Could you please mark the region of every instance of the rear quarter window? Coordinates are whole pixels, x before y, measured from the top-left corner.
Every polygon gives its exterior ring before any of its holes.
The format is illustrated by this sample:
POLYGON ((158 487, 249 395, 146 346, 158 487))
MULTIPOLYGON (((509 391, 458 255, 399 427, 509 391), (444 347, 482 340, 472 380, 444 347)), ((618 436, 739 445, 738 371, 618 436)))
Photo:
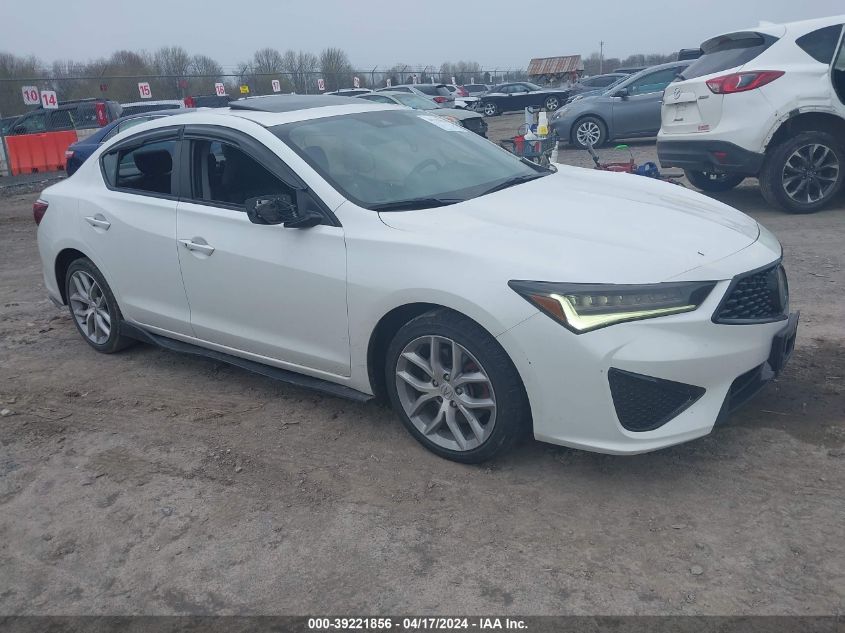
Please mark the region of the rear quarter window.
POLYGON ((796 44, 809 55, 816 60, 824 64, 830 64, 833 58, 842 30, 842 24, 825 27, 806 34, 796 39, 796 44))
POLYGON ((703 55, 696 60, 682 73, 682 79, 691 79, 727 70, 741 66, 756 58, 779 39, 769 35, 753 32, 741 32, 716 37, 702 44, 703 55))

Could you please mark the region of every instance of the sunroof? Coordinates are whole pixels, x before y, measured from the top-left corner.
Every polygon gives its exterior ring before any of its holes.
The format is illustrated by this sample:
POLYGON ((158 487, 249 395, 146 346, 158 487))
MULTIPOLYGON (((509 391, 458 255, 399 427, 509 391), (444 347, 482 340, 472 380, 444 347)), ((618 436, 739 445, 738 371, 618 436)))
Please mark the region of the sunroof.
POLYGON ((245 110, 281 113, 313 108, 355 104, 362 105, 366 102, 356 98, 330 95, 268 95, 238 100, 230 102, 229 107, 234 110, 245 110))

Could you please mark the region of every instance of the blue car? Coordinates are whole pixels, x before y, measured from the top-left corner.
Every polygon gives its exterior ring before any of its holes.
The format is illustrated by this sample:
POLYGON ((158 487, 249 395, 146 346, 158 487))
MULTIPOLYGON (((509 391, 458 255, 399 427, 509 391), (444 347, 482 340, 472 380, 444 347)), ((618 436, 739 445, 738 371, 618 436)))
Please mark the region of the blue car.
POLYGON ((158 118, 187 112, 193 110, 184 108, 180 109, 174 109, 146 112, 120 118, 106 125, 90 136, 70 145, 65 153, 66 161, 66 169, 68 176, 72 175, 101 145, 117 134, 139 124, 158 118))

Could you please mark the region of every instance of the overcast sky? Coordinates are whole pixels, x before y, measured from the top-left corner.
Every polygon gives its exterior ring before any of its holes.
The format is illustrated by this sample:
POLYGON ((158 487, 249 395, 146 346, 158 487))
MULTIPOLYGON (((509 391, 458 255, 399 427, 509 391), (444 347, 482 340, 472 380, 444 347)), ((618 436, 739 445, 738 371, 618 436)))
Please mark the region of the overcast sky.
POLYGON ((624 57, 632 53, 671 52, 700 44, 703 39, 721 32, 755 25, 761 20, 780 22, 845 13, 844 0, 677 0, 654 2, 647 0, 557 0, 550 2, 526 2, 518 0, 427 0, 408 2, 401 0, 177 0, 134 0, 129 2, 100 0, 33 1, 1 0, 0 5, 0 50, 22 55, 34 54, 46 61, 68 58, 83 61, 108 55, 116 49, 152 50, 164 45, 180 44, 193 53, 210 54, 228 69, 261 47, 305 49, 317 53, 327 45, 346 49, 356 70, 402 63, 413 65, 438 65, 444 61, 476 61, 486 68, 524 68, 531 57, 583 54, 598 50, 600 40, 604 40, 607 57, 624 57))

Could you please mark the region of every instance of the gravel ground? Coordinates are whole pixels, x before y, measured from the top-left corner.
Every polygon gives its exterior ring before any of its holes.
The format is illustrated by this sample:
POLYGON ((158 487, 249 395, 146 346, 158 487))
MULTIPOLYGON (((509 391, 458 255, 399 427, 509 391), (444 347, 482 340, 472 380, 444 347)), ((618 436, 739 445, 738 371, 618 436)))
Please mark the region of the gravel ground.
MULTIPOLYGON (((529 441, 506 458, 478 468, 442 461, 415 444, 387 409, 320 396, 216 363, 139 345, 116 356, 97 355, 78 337, 68 316, 45 300, 31 214, 35 194, 0 193, 0 614, 322 613, 695 614, 842 614, 845 610, 845 352, 842 237, 845 233, 845 205, 803 218, 767 208, 751 181, 720 198, 761 220, 783 240, 794 306, 803 312, 796 354, 780 379, 709 438, 636 458, 602 456, 529 441)), ((493 118, 490 136, 513 134, 519 116, 493 118)), ((560 162, 589 165, 585 152, 561 151, 560 162)), ((654 143, 633 145, 638 162, 655 158, 654 143)))

